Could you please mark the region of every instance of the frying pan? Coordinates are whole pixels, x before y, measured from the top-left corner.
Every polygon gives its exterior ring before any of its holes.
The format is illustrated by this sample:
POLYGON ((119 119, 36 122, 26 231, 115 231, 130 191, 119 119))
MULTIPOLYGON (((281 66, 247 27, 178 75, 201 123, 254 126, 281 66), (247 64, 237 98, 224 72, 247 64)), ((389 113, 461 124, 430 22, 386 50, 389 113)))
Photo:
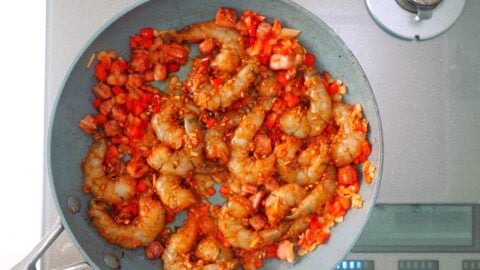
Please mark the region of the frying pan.
MULTIPOLYGON (((383 143, 380 116, 372 90, 361 67, 351 52, 336 34, 321 20, 298 5, 287 0, 273 1, 223 0, 219 1, 199 0, 194 1, 180 0, 157 1, 143 2, 125 12, 103 27, 79 55, 64 80, 60 93, 57 97, 48 135, 47 155, 50 184, 60 219, 52 229, 27 257, 13 269, 35 269, 35 262, 61 231, 65 229, 89 265, 96 269, 108 269, 118 267, 124 269, 158 269, 162 266, 160 260, 153 261, 146 259, 143 249, 128 250, 109 244, 98 234, 86 215, 87 209, 91 196, 82 191, 83 176, 80 165, 92 140, 76 124, 87 113, 94 113, 91 103, 93 96, 90 90, 95 83, 93 71, 85 68, 92 54, 101 50, 112 49, 128 59, 128 38, 142 27, 151 26, 160 29, 178 29, 195 22, 211 20, 220 5, 235 8, 238 13, 246 9, 257 11, 269 18, 279 18, 284 26, 302 30, 299 40, 307 49, 317 55, 317 70, 328 70, 332 76, 345 82, 348 88, 347 103, 361 103, 369 123, 368 138, 372 145, 372 152, 368 159, 376 167, 377 171, 372 184, 361 184, 360 193, 364 199, 363 208, 350 210, 345 217, 344 222, 336 225, 326 245, 321 245, 313 252, 297 260, 295 265, 275 260, 268 260, 264 265, 265 269, 332 269, 349 251, 363 229, 375 203, 381 177, 383 157, 383 143)), ((188 68, 183 68, 181 73, 186 73, 188 68)))

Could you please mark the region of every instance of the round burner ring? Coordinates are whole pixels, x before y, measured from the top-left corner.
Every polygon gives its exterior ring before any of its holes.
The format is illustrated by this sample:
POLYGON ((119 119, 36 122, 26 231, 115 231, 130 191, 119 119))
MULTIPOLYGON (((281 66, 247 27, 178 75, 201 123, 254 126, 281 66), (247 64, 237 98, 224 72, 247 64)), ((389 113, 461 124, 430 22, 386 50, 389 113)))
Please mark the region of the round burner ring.
POLYGON ((394 1, 390 0, 365 0, 368 9, 371 16, 378 25, 387 32, 399 38, 409 40, 424 40, 433 38, 441 34, 450 28, 460 16, 465 4, 465 0, 450 0, 446 1, 440 0, 398 0, 394 1))
POLYGON ((413 13, 417 13, 417 6, 430 10, 435 8, 438 4, 444 0, 396 0, 397 3, 404 9, 413 13))

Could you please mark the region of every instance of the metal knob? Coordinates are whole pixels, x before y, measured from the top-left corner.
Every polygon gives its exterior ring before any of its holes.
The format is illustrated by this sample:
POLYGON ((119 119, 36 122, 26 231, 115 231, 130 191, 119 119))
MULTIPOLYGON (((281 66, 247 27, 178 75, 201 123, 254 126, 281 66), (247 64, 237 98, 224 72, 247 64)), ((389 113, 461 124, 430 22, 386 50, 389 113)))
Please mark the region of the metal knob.
POLYGON ((401 7, 410 12, 415 13, 416 13, 415 20, 418 21, 429 19, 431 18, 433 13, 433 9, 439 5, 443 0, 396 0, 396 1, 401 7))

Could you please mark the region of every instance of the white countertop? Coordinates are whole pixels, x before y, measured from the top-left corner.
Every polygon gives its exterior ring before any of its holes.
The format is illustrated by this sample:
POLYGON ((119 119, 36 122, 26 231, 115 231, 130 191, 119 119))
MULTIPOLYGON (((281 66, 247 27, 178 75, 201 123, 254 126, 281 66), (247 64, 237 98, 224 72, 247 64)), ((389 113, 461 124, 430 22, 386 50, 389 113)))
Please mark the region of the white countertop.
POLYGON ((42 211, 43 157, 44 100, 45 64, 45 1, 12 1, 7 3, 3 3, 0 12, 0 26, 2 35, 0 65, 1 90, 2 94, 0 109, 0 121, 1 125, 0 140, 0 149, 2 158, 0 163, 2 188, 0 190, 0 212, 1 216, 0 237, 0 269, 8 269, 22 259, 41 238, 42 211))

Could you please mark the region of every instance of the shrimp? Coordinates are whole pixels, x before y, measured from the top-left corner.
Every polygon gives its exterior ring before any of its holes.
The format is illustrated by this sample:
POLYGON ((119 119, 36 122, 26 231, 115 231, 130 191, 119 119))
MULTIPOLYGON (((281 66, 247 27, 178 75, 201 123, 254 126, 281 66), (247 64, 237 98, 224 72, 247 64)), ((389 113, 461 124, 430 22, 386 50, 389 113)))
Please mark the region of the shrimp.
POLYGON ((261 246, 273 243, 279 240, 283 234, 288 228, 288 223, 280 223, 278 226, 257 231, 251 230, 247 228, 243 225, 242 220, 248 217, 254 211, 251 201, 239 195, 233 195, 228 200, 221 208, 218 218, 218 226, 220 231, 232 246, 249 250, 257 248, 261 246))
POLYGON ((293 107, 285 111, 279 118, 279 127, 286 133, 301 139, 319 135, 332 120, 332 106, 330 97, 324 87, 319 74, 315 71, 311 71, 305 75, 305 86, 307 87, 306 94, 310 101, 309 109, 306 111, 300 106, 293 107))
POLYGON ((275 153, 277 158, 276 165, 277 170, 282 179, 290 183, 297 183, 303 186, 306 185, 312 184, 319 180, 329 164, 328 145, 325 138, 318 137, 311 141, 307 148, 301 152, 298 156, 296 155, 302 146, 302 141, 292 136, 286 136, 285 141, 275 147, 275 153))
POLYGON ((272 141, 270 137, 265 134, 259 134, 255 135, 254 142, 254 156, 258 158, 258 157, 262 157, 263 158, 271 154, 272 152, 272 141))
POLYGON ((193 171, 193 174, 209 174, 226 173, 225 168, 219 166, 217 162, 209 160, 205 160, 202 164, 193 171))
POLYGON ((195 174, 191 177, 190 182, 190 187, 194 190, 196 194, 200 195, 202 197, 207 198, 214 195, 216 192, 214 188, 214 183, 216 182, 213 176, 209 174, 195 174))
POLYGON ((242 119, 244 113, 239 110, 228 110, 223 116, 221 120, 215 127, 208 129, 205 134, 205 145, 206 157, 210 159, 214 159, 219 161, 221 165, 228 163, 230 156, 230 148, 226 141, 226 135, 232 128, 236 128, 240 123, 242 119))
POLYGON ((335 102, 333 105, 333 111, 336 124, 340 127, 338 133, 333 136, 331 147, 331 156, 336 166, 340 167, 348 165, 357 157, 361 154, 361 144, 366 139, 367 121, 362 116, 360 105, 351 106, 340 102, 335 102))
POLYGON ((163 204, 175 212, 181 211, 193 205, 196 201, 194 194, 190 190, 185 188, 180 185, 180 178, 175 176, 167 175, 161 175, 157 178, 154 178, 153 183, 156 193, 160 198, 163 204))
POLYGON ((177 230, 169 239, 162 257, 164 265, 165 270, 187 269, 185 264, 190 263, 186 259, 185 255, 191 251, 194 247, 197 237, 200 231, 198 225, 198 216, 191 211, 189 213, 184 225, 177 230))
POLYGON ((283 186, 271 192, 269 196, 265 199, 265 212, 269 222, 272 225, 276 225, 287 213, 292 208, 300 204, 300 203, 307 195, 305 189, 301 186, 295 183, 290 183, 283 186))
POLYGON ((264 105, 257 105, 248 113, 244 116, 241 122, 234 132, 234 136, 231 141, 231 156, 228 163, 228 167, 231 173, 240 180, 247 183, 258 183, 258 181, 271 176, 275 171, 275 156, 273 153, 263 158, 250 157, 248 149, 254 138, 258 129, 261 127, 265 117, 265 112, 264 105))
POLYGON ((300 217, 304 217, 310 214, 320 211, 325 203, 331 199, 334 194, 336 187, 336 168, 331 164, 323 175, 321 180, 309 193, 301 202, 297 208, 294 208, 291 215, 286 218, 292 219, 296 219, 300 217))
POLYGON ((236 128, 241 122, 245 113, 245 111, 241 109, 237 110, 230 110, 224 113, 222 118, 220 122, 220 126, 221 126, 227 131, 231 129, 236 128))
POLYGON ((230 149, 224 139, 225 132, 219 127, 215 127, 206 130, 205 135, 205 143, 206 157, 210 159, 214 159, 218 160, 221 164, 225 164, 228 162, 230 155, 230 149))
POLYGON ((154 146, 151 153, 147 159, 147 163, 153 168, 164 174, 168 174, 180 176, 184 176, 194 169, 202 164, 202 160, 204 143, 204 132, 200 125, 198 117, 191 113, 187 113, 184 117, 184 122, 186 133, 186 137, 185 144, 182 149, 174 151, 166 145, 161 143, 154 146))
POLYGON ((173 234, 168 241, 162 257, 164 264, 164 269, 168 270, 183 269, 200 269, 204 270, 211 269, 235 269, 237 264, 233 257, 231 250, 227 249, 211 236, 208 236, 200 241, 196 248, 194 247, 201 232, 199 224, 202 218, 193 209, 189 213, 184 225, 173 234), (188 254, 195 249, 194 253, 194 254, 198 259, 202 260, 204 264, 195 265, 193 262, 190 262, 188 254))
POLYGON ((196 258, 206 263, 201 269, 234 269, 238 263, 234 258, 233 254, 231 250, 220 243, 214 236, 208 236, 200 240, 194 252, 196 258))
POLYGON ((107 144, 104 138, 93 143, 90 147, 90 149, 82 164, 82 169, 84 173, 84 181, 83 188, 85 192, 90 192, 94 197, 102 200, 108 203, 118 203, 127 201, 135 195, 136 191, 136 180, 126 173, 120 175, 117 179, 113 179, 107 176, 103 168, 103 161, 106 154, 107 144))
POLYGON ((161 111, 153 115, 151 119, 151 125, 155 132, 157 138, 163 143, 169 146, 174 149, 179 149, 183 146, 185 134, 185 129, 177 123, 177 119, 179 112, 185 107, 182 101, 179 96, 170 96, 165 102, 163 107, 161 111))
POLYGON ((95 199, 91 201, 89 206, 88 215, 97 229, 98 233, 109 242, 123 247, 132 249, 141 246, 147 247, 163 229, 164 223, 165 211, 161 203, 153 199, 151 193, 148 193, 140 197, 139 202, 139 215, 133 222, 127 225, 117 223, 108 215, 109 207, 106 203, 95 199))
POLYGON ((186 28, 179 32, 179 35, 189 42, 198 42, 210 38, 214 39, 220 46, 220 51, 210 65, 215 69, 225 72, 233 72, 240 64, 242 56, 244 52, 243 44, 241 35, 235 29, 221 26, 212 21, 210 22, 203 22, 187 26, 186 28))
POLYGON ((224 183, 228 180, 229 176, 228 171, 220 171, 218 172, 206 174, 194 173, 190 180, 191 186, 190 186, 195 192, 201 196, 205 197, 209 197, 215 194, 214 183, 224 183))
MULTIPOLYGON (((198 244, 195 250, 195 255, 197 258, 202 260, 206 262, 213 262, 217 260, 217 258, 221 255, 221 247, 224 245, 221 245, 214 237, 208 236, 207 237, 202 239, 198 244)), ((230 254, 222 254, 224 256, 228 256, 226 257, 232 258, 232 254, 230 250, 226 249, 225 250, 230 254)))
POLYGON ((195 59, 190 73, 186 81, 186 86, 195 104, 202 108, 212 111, 215 111, 221 108, 225 108, 231 105, 236 101, 246 95, 249 88, 256 78, 258 67, 257 63, 250 62, 244 65, 232 78, 227 80, 219 86, 214 86, 210 80, 208 64, 204 59, 195 59))
POLYGON ((311 226, 308 217, 299 217, 294 220, 293 220, 288 229, 286 233, 282 238, 285 239, 295 239, 302 233, 311 226))
POLYGON ((282 85, 279 83, 275 77, 275 75, 272 71, 268 70, 266 72, 262 74, 264 78, 256 85, 256 90, 260 97, 275 97, 279 95, 282 89, 282 85))

